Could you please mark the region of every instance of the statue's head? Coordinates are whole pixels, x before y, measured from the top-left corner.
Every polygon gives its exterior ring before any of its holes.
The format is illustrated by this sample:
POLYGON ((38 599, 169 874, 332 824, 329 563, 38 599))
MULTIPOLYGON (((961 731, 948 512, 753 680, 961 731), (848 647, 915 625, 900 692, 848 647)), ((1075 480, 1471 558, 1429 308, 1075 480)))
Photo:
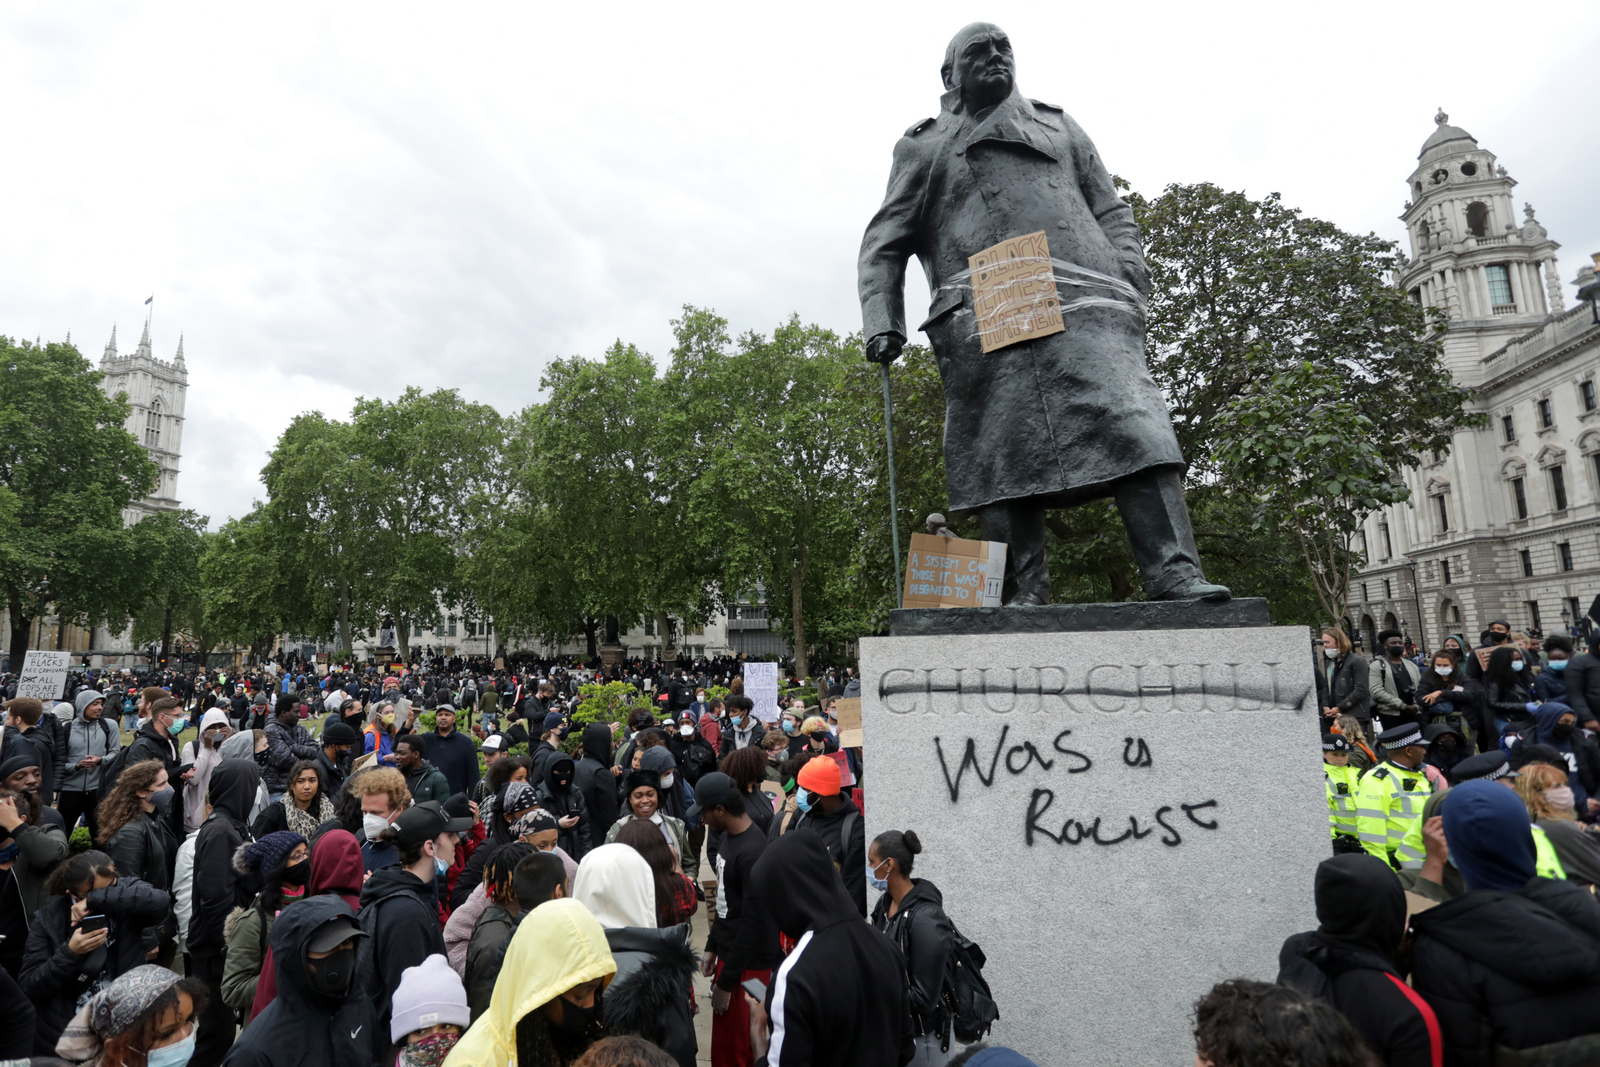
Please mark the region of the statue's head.
POLYGON ((942 79, 947 90, 959 88, 965 102, 976 107, 985 107, 1000 102, 1011 92, 1015 75, 1014 59, 1009 39, 1003 30, 993 24, 980 22, 968 25, 958 32, 949 43, 941 70, 942 79))

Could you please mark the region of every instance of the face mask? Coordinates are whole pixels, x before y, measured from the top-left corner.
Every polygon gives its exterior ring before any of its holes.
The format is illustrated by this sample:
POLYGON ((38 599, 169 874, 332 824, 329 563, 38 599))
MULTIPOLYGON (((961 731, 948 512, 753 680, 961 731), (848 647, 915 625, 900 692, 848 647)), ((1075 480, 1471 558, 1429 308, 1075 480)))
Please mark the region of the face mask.
POLYGON ((403 1048, 397 1061, 399 1067, 439 1067, 458 1042, 460 1034, 440 1032, 428 1035, 414 1043, 403 1048))
POLYGON ((1549 663, 1549 668, 1554 671, 1560 672, 1566 669, 1568 661, 1564 660, 1551 660, 1549 663))
POLYGON ((792 735, 795 733, 796 727, 792 721, 786 719, 781 723, 782 731, 786 734, 792 735))
POLYGON ((576 1036, 596 1017, 597 1005, 585 1009, 564 998, 561 1005, 563 1016, 561 1025, 550 1027, 556 1033, 567 1036, 576 1036))
POLYGON ((365 812, 363 816, 363 830, 368 842, 375 842, 379 836, 389 825, 389 821, 382 816, 365 812))
POLYGON ((169 805, 174 794, 174 789, 170 785, 152 794, 151 803, 160 808, 164 808, 169 805))
POLYGON ((679 728, 679 735, 684 738, 689 738, 693 736, 694 731, 694 727, 690 725, 684 725, 679 728))
POLYGON ((732 717, 731 721, 733 726, 736 728, 742 728, 744 720, 742 715, 732 717))
POLYGON ((173 720, 169 728, 169 732, 177 733, 182 731, 188 726, 188 721, 186 717, 178 717, 173 720))
POLYGON ((395 718, 394 713, 388 712, 381 717, 384 725, 393 725, 395 718))
POLYGON ((675 780, 675 773, 668 773, 661 776, 661 782, 663 786, 670 788, 673 784, 675 780))
POLYGON ((1453 672, 1453 665, 1436 666, 1435 669, 1436 673, 1442 677, 1449 677, 1453 672))
POLYGON ((1552 729, 1552 736, 1555 740, 1562 741, 1566 740, 1571 737, 1574 731, 1574 724, 1558 723, 1552 729))
POLYGON ((796 801, 798 809, 804 813, 809 812, 813 806, 812 793, 807 790, 801 790, 797 795, 796 801))
POLYGON ((1525 665, 1523 661, 1519 660, 1511 662, 1511 669, 1518 672, 1522 671, 1525 665))
POLYGON ((285 867, 281 879, 285 883, 302 887, 308 883, 310 872, 310 860, 303 860, 299 863, 285 867))
MULTIPOLYGON (((867 881, 871 888, 877 891, 885 891, 888 887, 888 883, 886 879, 880 879, 875 876, 875 869, 869 862, 866 869, 866 875, 867 881)), ((879 866, 883 865, 881 862, 879 866)))
POLYGON ((1329 659, 1336 659, 1340 653, 1337 648, 1332 649, 1324 648, 1324 656, 1329 659))
POLYGON ((1572 809, 1574 805, 1574 795, 1572 789, 1568 786, 1561 786, 1546 790, 1545 795, 1547 801, 1554 807, 1561 810, 1572 809))
POLYGON ((435 856, 436 875, 442 877, 448 872, 448 865, 440 857, 435 856))
POLYGON ((191 1032, 186 1038, 171 1045, 149 1051, 146 1055, 146 1067, 183 1067, 188 1064, 196 1049, 198 1024, 191 1022, 191 1032))
POLYGON ((310 984, 313 990, 331 999, 343 1000, 349 989, 353 975, 356 953, 353 946, 338 951, 320 960, 307 960, 310 984))

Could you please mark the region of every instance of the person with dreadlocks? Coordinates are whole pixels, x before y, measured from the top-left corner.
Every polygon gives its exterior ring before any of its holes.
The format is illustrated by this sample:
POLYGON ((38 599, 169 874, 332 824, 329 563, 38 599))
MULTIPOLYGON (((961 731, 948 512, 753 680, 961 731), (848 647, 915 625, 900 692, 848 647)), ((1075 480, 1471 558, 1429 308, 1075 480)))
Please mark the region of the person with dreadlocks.
POLYGON ((484 867, 484 880, 479 888, 483 894, 483 906, 472 926, 466 949, 464 974, 469 1004, 474 1019, 487 1009, 505 949, 522 915, 515 891, 513 876, 518 863, 536 851, 532 845, 518 841, 498 847, 484 867))
POLYGON ((457 879, 449 901, 452 911, 462 906, 482 880, 483 868, 495 849, 516 840, 511 828, 523 815, 538 806, 536 790, 529 782, 512 780, 500 787, 494 796, 492 810, 484 819, 488 829, 484 843, 475 850, 457 879))

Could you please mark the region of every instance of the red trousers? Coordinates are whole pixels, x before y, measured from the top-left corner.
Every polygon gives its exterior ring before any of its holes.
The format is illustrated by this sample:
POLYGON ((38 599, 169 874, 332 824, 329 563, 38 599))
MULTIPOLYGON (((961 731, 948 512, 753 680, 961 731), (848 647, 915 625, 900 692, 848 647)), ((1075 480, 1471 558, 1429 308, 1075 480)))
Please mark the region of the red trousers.
MULTIPOLYGON (((750 1013, 742 987, 736 987, 731 996, 728 1012, 712 1016, 711 1062, 713 1067, 752 1067, 753 1057, 749 1039, 750 1013)), ((740 983, 754 978, 770 986, 772 970, 744 970, 740 976, 740 983)), ((713 988, 723 972, 724 960, 718 959, 713 977, 713 988)))

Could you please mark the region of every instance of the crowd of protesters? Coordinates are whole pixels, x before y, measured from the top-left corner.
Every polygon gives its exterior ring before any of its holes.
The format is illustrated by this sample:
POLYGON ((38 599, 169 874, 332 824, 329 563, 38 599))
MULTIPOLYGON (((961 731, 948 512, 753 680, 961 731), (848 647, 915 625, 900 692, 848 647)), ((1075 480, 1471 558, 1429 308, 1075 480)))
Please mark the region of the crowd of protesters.
MULTIPOLYGON (((618 1067, 944 1064, 1011 1067, 1031 1061, 981 1042, 994 1013, 956 987, 965 945, 936 885, 914 874, 923 845, 913 829, 865 835, 866 764, 838 729, 837 699, 860 694, 853 671, 830 671, 764 722, 742 689, 736 662, 584 664, 439 660, 414 669, 325 670, 293 662, 228 673, 84 674, 55 707, 18 696, 6 701, 0 762, 0 1061, 117 1067, 378 1065, 382 1067, 618 1067), (620 723, 577 716, 585 684, 627 680, 643 697, 620 723), (709 1048, 702 1048, 694 1020, 711 1012, 709 1048)), ((1295 1062, 1357 1067, 1600 1062, 1600 745, 1600 659, 1565 636, 1534 639, 1496 621, 1474 644, 1455 634, 1429 655, 1387 630, 1368 661, 1340 629, 1325 630, 1314 655, 1332 855, 1316 867, 1316 927, 1283 944, 1277 982, 1223 981, 1195 1005, 1196 1063, 1218 1067, 1295 1062)))

